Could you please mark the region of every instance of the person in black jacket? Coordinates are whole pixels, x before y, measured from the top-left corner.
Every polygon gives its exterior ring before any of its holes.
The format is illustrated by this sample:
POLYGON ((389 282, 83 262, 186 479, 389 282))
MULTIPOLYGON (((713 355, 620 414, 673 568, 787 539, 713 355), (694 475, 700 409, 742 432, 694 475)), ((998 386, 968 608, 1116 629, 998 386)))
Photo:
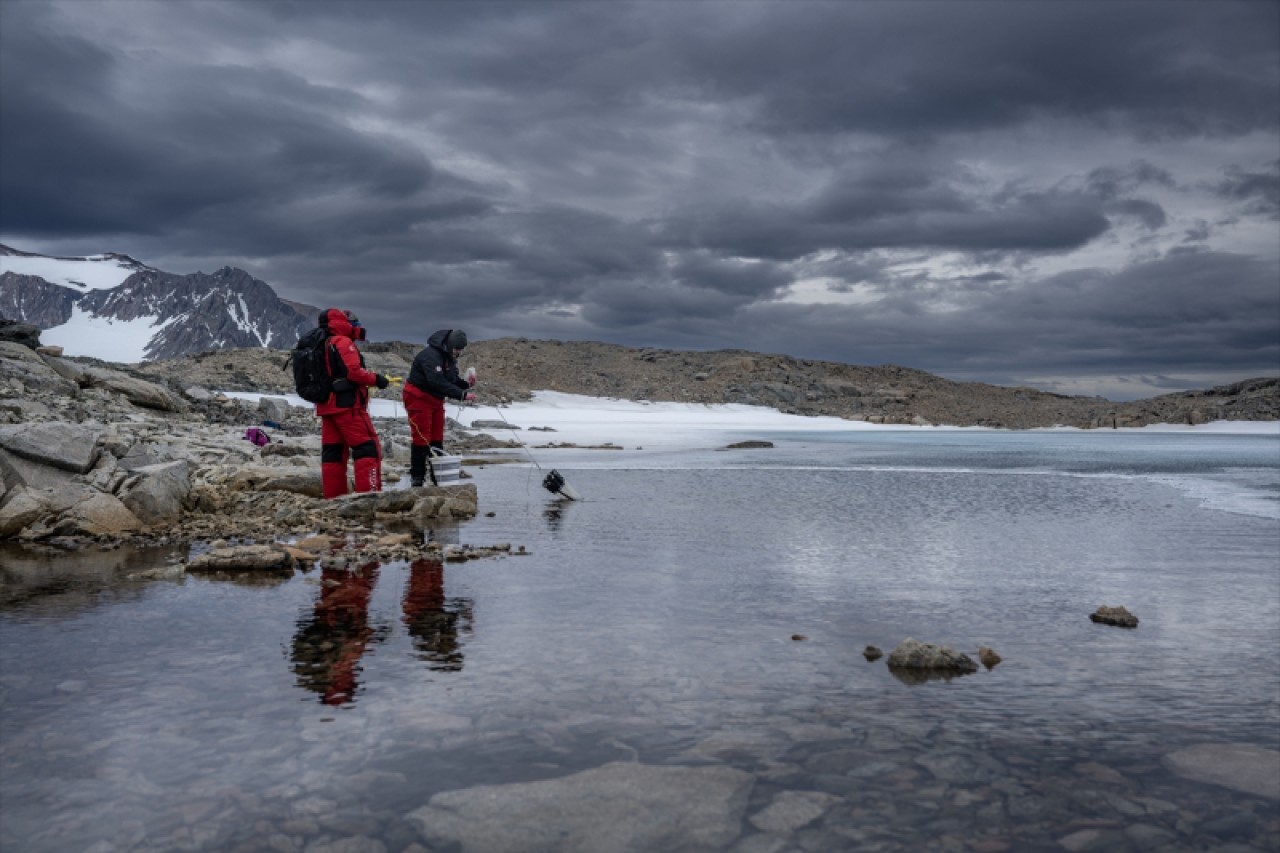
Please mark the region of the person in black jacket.
POLYGON ((462 329, 444 329, 436 332, 429 338, 428 345, 416 355, 403 389, 402 396, 411 429, 411 449, 410 474, 412 487, 421 487, 425 480, 428 454, 444 455, 443 441, 445 429, 445 399, 475 401, 475 395, 470 390, 475 381, 473 377, 464 380, 459 377, 457 359, 467 344, 467 335, 462 329))

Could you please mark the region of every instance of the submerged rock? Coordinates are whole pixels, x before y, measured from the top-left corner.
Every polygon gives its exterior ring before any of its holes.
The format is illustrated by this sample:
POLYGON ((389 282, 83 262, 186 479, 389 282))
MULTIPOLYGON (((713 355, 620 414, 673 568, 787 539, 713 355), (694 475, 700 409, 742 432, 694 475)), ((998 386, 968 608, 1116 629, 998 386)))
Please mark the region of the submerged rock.
POLYGON ((1164 763, 1173 772, 1186 778, 1223 786, 1239 792, 1280 801, 1280 752, 1251 744, 1207 743, 1181 749, 1165 756, 1164 763))
POLYGON ((1139 622, 1138 618, 1123 606, 1113 607, 1102 605, 1090 617, 1092 622, 1127 628, 1136 628, 1139 622))
POLYGON ((739 836, 753 780, 752 774, 725 766, 703 767, 652 766, 634 763, 613 763, 557 779, 502 785, 486 785, 437 794, 426 805, 405 815, 431 848, 479 850, 495 853, 540 850, 601 851, 644 850, 716 850, 725 848, 739 836))
POLYGON ((862 653, 865 659, 871 662, 873 662, 884 656, 883 655, 883 651, 874 645, 867 645, 862 653))
POLYGON ((992 649, 984 646, 979 648, 978 655, 980 662, 989 670, 993 668, 1002 661, 1002 657, 992 649))

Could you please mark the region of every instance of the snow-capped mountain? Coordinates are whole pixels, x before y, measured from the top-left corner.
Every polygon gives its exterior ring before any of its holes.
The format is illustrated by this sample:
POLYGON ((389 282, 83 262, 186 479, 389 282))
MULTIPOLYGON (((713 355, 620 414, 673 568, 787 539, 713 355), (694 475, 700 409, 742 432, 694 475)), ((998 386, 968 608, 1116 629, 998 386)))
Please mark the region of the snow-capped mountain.
POLYGON ((118 362, 161 360, 210 350, 261 346, 282 349, 292 347, 302 333, 312 326, 318 309, 280 299, 268 284, 239 269, 224 267, 216 272, 179 275, 160 271, 119 253, 76 258, 58 258, 23 252, 0 244, 0 315, 40 327, 42 344, 61 346, 68 355, 85 355, 118 362))

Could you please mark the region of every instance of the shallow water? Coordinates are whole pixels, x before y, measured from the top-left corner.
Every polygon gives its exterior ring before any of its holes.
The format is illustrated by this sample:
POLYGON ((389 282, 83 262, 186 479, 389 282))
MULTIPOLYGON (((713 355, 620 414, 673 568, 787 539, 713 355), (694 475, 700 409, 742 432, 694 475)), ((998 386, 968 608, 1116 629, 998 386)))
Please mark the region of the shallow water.
MULTIPOLYGON (((587 501, 558 503, 539 487, 540 470, 510 465, 473 469, 485 517, 431 532, 444 541, 524 544, 531 555, 458 564, 391 564, 265 583, 130 580, 129 574, 169 559, 167 552, 74 555, 52 562, 0 553, 0 845, 6 850, 256 849, 272 838, 289 850, 358 835, 396 851, 421 840, 402 816, 444 790, 558 777, 616 760, 683 766, 724 763, 756 775, 748 816, 783 791, 829 791, 843 803, 789 838, 799 849, 962 849, 981 840, 1023 850, 1080 831, 1105 831, 1108 849, 1138 849, 1150 841, 1131 827, 1150 825, 1178 849, 1211 849, 1226 842, 1273 850, 1280 834, 1275 802, 1170 774, 1160 761, 1172 749, 1210 741, 1280 748, 1280 566, 1280 438, 1232 436, 903 431, 772 438, 771 451, 533 451, 544 469, 555 465, 587 501), (1003 655, 1000 666, 963 677, 910 684, 860 654, 868 643, 889 651, 906 637, 1003 655), (1142 619, 1136 631, 1095 625, 1087 618, 1100 604, 1125 605, 1142 619)), ((760 834, 744 820, 742 845, 760 834)))

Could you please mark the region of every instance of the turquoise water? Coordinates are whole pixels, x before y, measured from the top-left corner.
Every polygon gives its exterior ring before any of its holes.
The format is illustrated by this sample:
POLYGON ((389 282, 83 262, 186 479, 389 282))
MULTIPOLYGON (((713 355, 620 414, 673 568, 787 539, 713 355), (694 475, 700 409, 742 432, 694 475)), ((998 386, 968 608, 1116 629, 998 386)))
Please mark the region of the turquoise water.
MULTIPOLYGON (((131 580, 133 571, 165 562, 166 552, 81 554, 53 560, 5 551, 0 596, 0 840, 5 850, 230 849, 269 830, 303 844, 341 833, 317 815, 335 812, 392 851, 412 841, 401 816, 443 790, 556 777, 618 759, 673 764, 724 762, 761 775, 758 787, 834 790, 868 765, 831 771, 822 757, 879 744, 899 763, 963 746, 1050 787, 1072 777, 1070 767, 1101 763, 1204 817, 1266 807, 1231 790, 1182 781, 1161 769, 1160 756, 1185 744, 1228 741, 1280 749, 1280 436, 904 431, 767 437, 775 449, 737 451, 533 451, 542 469, 556 467, 587 501, 560 503, 540 488, 541 470, 517 464, 474 469, 482 516, 430 534, 448 542, 525 545, 530 556, 442 565, 396 563, 264 584, 131 580), (869 643, 888 651, 908 636, 969 652, 990 645, 1005 659, 998 667, 953 680, 906 683, 860 654, 869 643), (1136 631, 1094 625, 1087 616, 1102 604, 1126 606, 1142 620, 1136 631)), ((1033 821, 1008 806, 1003 818, 1009 834, 1049 842, 1092 812, 1066 797, 1033 821)), ((886 850, 925 846, 942 830, 909 822, 886 850)), ((876 790, 904 807, 937 781, 926 778, 876 790)), ((992 814, 958 809, 948 820, 973 831, 992 814)), ((1191 849, 1211 849, 1214 837, 1192 828, 1182 838, 1191 849)), ((1241 839, 1265 848, 1266 835, 1241 839)))

